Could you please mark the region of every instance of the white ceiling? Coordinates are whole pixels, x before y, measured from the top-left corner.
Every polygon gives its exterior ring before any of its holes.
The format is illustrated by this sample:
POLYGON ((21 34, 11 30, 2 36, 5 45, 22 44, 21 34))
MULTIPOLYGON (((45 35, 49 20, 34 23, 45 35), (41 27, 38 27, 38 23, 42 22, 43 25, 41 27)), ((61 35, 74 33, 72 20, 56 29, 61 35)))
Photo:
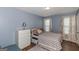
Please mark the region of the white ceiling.
POLYGON ((71 13, 77 10, 79 8, 77 7, 50 7, 50 9, 49 10, 45 10, 45 7, 19 7, 16 9, 19 9, 27 12, 41 16, 45 17, 48 16, 54 15, 67 13, 71 13))

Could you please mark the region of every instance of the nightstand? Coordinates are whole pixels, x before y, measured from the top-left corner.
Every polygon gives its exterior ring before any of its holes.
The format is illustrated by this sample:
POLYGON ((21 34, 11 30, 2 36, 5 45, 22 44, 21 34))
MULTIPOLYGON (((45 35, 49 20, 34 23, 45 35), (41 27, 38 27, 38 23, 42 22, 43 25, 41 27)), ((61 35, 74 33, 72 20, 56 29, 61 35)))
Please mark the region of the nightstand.
POLYGON ((38 35, 32 35, 32 43, 37 44, 38 44, 38 35))

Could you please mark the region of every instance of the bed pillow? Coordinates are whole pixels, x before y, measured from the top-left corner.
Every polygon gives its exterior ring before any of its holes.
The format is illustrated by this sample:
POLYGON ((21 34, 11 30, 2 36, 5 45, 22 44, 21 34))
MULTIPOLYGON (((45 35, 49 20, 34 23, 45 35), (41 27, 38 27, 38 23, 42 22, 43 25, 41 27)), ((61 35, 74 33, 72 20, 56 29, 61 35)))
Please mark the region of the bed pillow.
POLYGON ((35 28, 33 29, 32 30, 32 34, 37 35, 41 35, 39 34, 43 33, 43 30, 39 28, 35 28))
POLYGON ((41 29, 37 29, 38 34, 41 34, 43 31, 41 29))

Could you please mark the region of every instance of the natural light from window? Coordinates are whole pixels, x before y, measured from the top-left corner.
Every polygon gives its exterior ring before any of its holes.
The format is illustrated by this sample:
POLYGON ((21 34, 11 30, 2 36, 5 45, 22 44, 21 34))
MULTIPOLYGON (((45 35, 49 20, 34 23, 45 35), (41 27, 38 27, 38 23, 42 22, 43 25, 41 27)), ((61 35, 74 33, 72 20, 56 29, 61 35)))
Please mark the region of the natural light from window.
POLYGON ((50 19, 45 19, 44 22, 45 31, 48 32, 50 31, 50 19))
POLYGON ((64 30, 63 28, 64 34, 69 34, 70 26, 70 17, 65 17, 64 20, 64 30))

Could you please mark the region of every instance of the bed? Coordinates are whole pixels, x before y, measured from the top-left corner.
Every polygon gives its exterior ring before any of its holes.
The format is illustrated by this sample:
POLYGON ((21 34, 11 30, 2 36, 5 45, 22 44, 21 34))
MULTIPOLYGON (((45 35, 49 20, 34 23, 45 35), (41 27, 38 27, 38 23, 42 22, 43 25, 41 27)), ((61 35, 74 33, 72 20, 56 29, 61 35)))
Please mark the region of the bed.
POLYGON ((43 33, 38 36, 38 45, 42 46, 41 47, 51 51, 60 51, 62 49, 61 44, 61 34, 59 33, 47 32, 43 33))

